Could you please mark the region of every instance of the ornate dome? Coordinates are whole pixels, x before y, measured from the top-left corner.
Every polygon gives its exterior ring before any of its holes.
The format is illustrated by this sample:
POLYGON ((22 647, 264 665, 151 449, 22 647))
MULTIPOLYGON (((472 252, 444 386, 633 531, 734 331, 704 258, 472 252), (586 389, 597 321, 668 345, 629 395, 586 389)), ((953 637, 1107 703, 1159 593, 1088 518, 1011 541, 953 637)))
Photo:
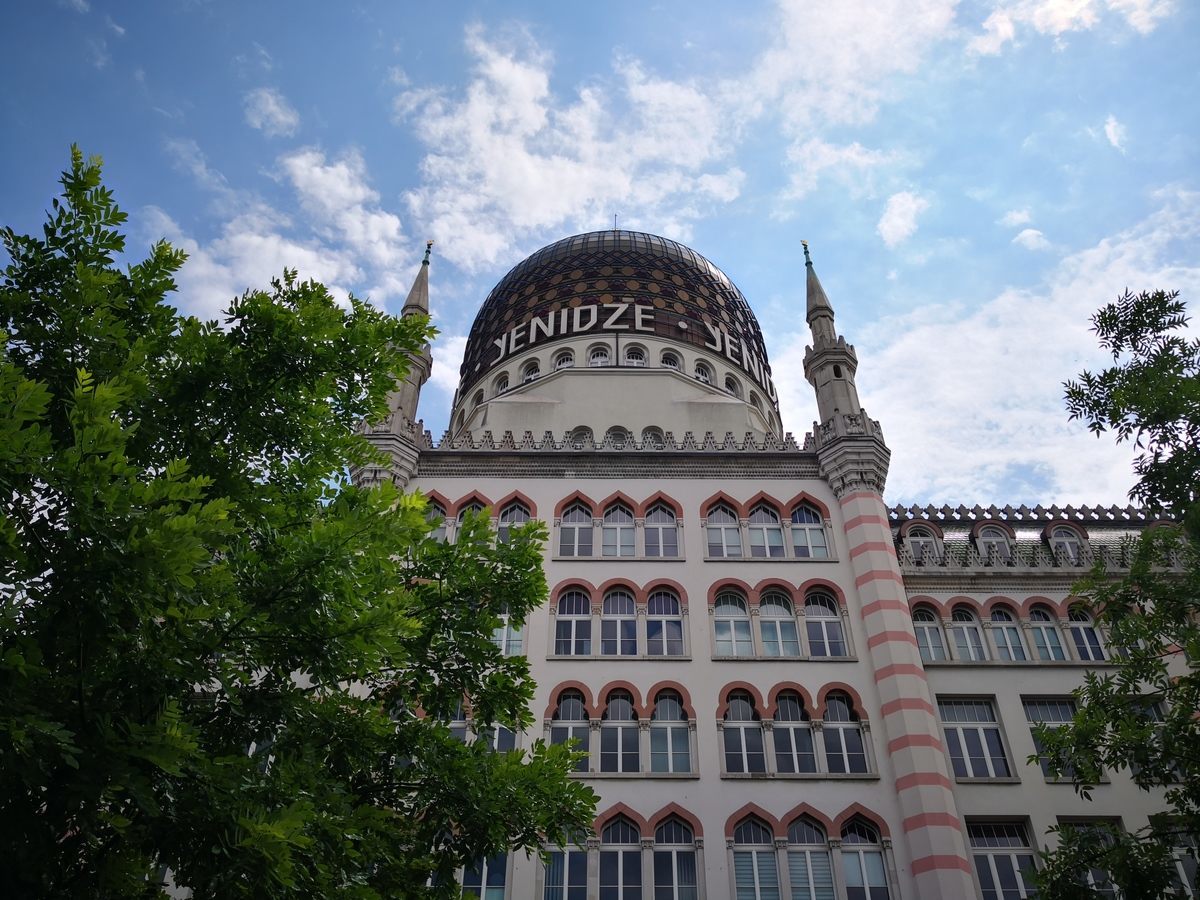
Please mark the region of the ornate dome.
POLYGON ((589 334, 641 334, 701 348, 722 357, 759 384, 777 407, 761 330, 743 295, 727 276, 709 260, 678 242, 651 234, 621 230, 605 230, 568 237, 542 248, 509 271, 488 295, 476 317, 469 336, 460 373, 460 397, 509 355, 561 339, 589 334))

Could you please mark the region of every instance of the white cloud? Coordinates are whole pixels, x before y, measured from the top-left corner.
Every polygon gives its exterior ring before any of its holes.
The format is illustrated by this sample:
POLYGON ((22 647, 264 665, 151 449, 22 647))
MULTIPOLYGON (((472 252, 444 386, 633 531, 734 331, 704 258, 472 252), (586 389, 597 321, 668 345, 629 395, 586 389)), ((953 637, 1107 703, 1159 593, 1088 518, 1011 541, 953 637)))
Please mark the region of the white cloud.
POLYGON ((244 97, 244 115, 248 124, 270 136, 292 136, 300 125, 300 116, 280 92, 271 88, 262 87, 248 92, 244 97))
POLYGON ((893 247, 908 239, 917 229, 917 217, 929 207, 929 202, 924 198, 911 192, 904 191, 896 193, 889 197, 882 215, 877 226, 877 231, 888 247, 893 247))
POLYGON ((467 335, 455 335, 439 334, 431 346, 433 361, 429 382, 452 396, 459 386, 459 372, 465 351, 467 340, 467 335))
POLYGON ((1115 116, 1110 114, 1106 119, 1104 126, 1104 134, 1110 145, 1122 153, 1125 152, 1125 142, 1127 135, 1127 128, 1115 118, 1115 116))
POLYGON ((111 61, 111 56, 108 51, 107 42, 104 38, 89 38, 87 42, 92 58, 92 63, 95 68, 102 70, 108 67, 111 61))
POLYGON ((1012 243, 1029 250, 1038 250, 1047 249, 1051 246, 1049 242, 1041 231, 1033 228, 1025 228, 1012 239, 1012 243))
POLYGON ((1172 0, 999 0, 982 24, 983 32, 970 40, 967 46, 968 52, 978 55, 994 55, 1000 53, 1006 44, 1016 41, 1019 29, 1031 29, 1039 34, 1061 40, 1066 33, 1090 30, 1100 22, 1105 12, 1113 13, 1129 27, 1144 34, 1153 30, 1161 20, 1173 12, 1175 4, 1172 0))
POLYGON ((893 163, 897 158, 895 154, 866 148, 857 142, 840 146, 828 143, 815 137, 802 142, 796 142, 788 149, 787 156, 793 167, 784 199, 798 199, 817 187, 820 177, 827 171, 854 190, 869 186, 873 172, 880 167, 893 163))
POLYGON ((90 3, 86 0, 59 0, 59 5, 73 10, 80 13, 87 13, 90 9, 90 3))
POLYGON ((107 27, 119 37, 123 37, 126 32, 125 28, 114 21, 111 17, 106 15, 105 20, 107 27))
POLYGON ((998 220, 998 224, 1007 227, 1015 227, 1021 225, 1028 224, 1032 219, 1031 212, 1027 209, 1015 209, 1007 212, 998 220))

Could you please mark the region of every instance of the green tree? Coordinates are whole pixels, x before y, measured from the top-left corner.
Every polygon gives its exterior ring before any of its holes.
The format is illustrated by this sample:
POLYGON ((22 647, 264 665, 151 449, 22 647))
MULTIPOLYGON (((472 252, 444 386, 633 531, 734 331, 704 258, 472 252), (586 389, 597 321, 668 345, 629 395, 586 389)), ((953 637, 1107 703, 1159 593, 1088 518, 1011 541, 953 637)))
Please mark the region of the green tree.
POLYGON ((425 321, 390 317, 355 299, 342 308, 319 283, 297 281, 294 273, 234 300, 220 324, 182 316, 166 301, 185 255, 160 242, 145 261, 119 269, 124 216, 101 183, 100 163, 75 150, 41 237, 1 233, 9 259, 0 287, 4 348, 0 364, 0 892, 7 896, 158 897, 166 869, 198 896, 451 897, 453 869, 491 852, 565 841, 589 824, 595 796, 567 775, 574 761, 567 749, 536 744, 529 752, 490 753, 484 742, 462 743, 442 724, 465 697, 478 728, 526 725, 533 687, 524 658, 509 658, 490 640, 503 612, 519 623, 546 598, 540 551, 545 529, 533 524, 498 544, 483 519, 468 519, 452 547, 431 540, 422 499, 385 487, 367 490, 350 484, 346 472, 374 458, 356 426, 387 414, 387 394, 429 332, 425 321))
POLYGON ((1055 773, 1071 778, 1081 794, 1088 798, 1105 771, 1128 771, 1139 787, 1164 791, 1164 807, 1148 826, 1133 833, 1108 828, 1060 829, 1060 848, 1046 856, 1038 878, 1042 896, 1051 900, 1099 896, 1079 882, 1088 868, 1106 871, 1127 899, 1185 896, 1175 882, 1174 849, 1200 837, 1200 674, 1200 557, 1196 545, 1200 520, 1200 340, 1186 336, 1187 314, 1177 293, 1158 291, 1134 295, 1128 292, 1093 315, 1093 325, 1102 346, 1112 354, 1113 365, 1098 374, 1086 373, 1065 385, 1070 418, 1084 420, 1094 433, 1113 432, 1119 442, 1131 441, 1138 450, 1133 498, 1177 524, 1148 529, 1133 549, 1130 571, 1121 578, 1098 567, 1073 588, 1108 631, 1118 664, 1115 670, 1089 674, 1076 696, 1078 710, 1071 725, 1038 731, 1055 773))

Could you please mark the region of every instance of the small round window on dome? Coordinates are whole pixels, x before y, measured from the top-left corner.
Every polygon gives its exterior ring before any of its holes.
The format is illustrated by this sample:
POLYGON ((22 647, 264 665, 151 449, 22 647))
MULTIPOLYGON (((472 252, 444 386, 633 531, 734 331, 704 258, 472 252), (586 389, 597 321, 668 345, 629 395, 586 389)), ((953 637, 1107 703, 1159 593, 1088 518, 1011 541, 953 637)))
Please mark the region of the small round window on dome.
POLYGON ((634 367, 644 367, 646 363, 646 357, 645 350, 638 346, 630 346, 625 351, 625 361, 626 365, 634 367))
POLYGON ((522 371, 522 382, 527 383, 534 380, 540 376, 540 364, 536 359, 526 364, 522 371))
POLYGON ((713 374, 712 370, 706 363, 698 362, 695 367, 695 378, 705 384, 713 384, 713 374))
POLYGON ((589 352, 589 366, 594 367, 604 367, 609 365, 610 361, 609 349, 605 346, 593 347, 589 352))
POLYGON ((574 356, 572 352, 568 350, 559 353, 555 358, 554 363, 555 370, 574 367, 574 356))
POLYGON ((681 369, 681 364, 678 356, 670 351, 662 353, 661 360, 661 365, 665 368, 671 369, 677 371, 681 369))

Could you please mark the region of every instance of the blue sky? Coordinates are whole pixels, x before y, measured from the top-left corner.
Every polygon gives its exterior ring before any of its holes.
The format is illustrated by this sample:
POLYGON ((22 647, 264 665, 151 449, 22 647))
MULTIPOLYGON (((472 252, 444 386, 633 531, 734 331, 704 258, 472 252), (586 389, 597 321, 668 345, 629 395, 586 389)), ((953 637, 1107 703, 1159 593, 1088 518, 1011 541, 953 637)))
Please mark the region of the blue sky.
POLYGON ((37 230, 72 142, 105 158, 108 181, 129 214, 133 253, 162 235, 190 251, 176 302, 186 311, 213 317, 231 297, 288 267, 398 311, 427 237, 436 240, 431 296, 440 336, 421 411, 435 435, 444 429, 465 333, 492 284, 525 255, 564 235, 620 224, 682 240, 722 267, 742 289, 763 324, 786 427, 800 436, 811 427, 816 408, 800 367, 805 341, 801 238, 807 239, 842 332, 858 347, 860 393, 894 450, 887 498, 894 502, 1125 502, 1131 453, 1066 422, 1060 382, 1103 361, 1088 330, 1088 314, 1125 289, 1176 288, 1194 305, 1200 288, 1200 65, 1200 5, 1182 0, 858 0, 730 4, 696 0, 650 3, 246 3, 170 0, 138 5, 97 0, 14 0, 1 39, 0 223, 37 230))

